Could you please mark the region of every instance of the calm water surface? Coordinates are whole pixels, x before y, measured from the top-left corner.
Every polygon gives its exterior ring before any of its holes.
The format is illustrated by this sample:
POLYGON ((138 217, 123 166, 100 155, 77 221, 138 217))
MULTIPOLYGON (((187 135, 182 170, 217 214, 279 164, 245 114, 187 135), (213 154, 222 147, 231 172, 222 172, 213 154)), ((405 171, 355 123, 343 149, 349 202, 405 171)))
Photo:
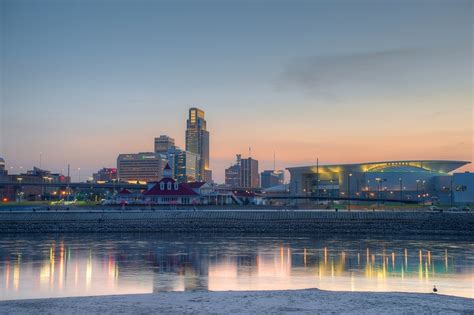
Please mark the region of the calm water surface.
POLYGON ((89 235, 70 234, 66 235, 39 235, 35 236, 17 235, 0 236, 0 300, 53 297, 144 293, 167 291, 206 290, 264 290, 318 288, 323 290, 430 292, 434 284, 444 294, 474 298, 474 240, 450 238, 403 238, 398 237, 374 238, 347 237, 339 238, 322 237, 214 236, 166 236, 155 234, 127 234, 89 235))

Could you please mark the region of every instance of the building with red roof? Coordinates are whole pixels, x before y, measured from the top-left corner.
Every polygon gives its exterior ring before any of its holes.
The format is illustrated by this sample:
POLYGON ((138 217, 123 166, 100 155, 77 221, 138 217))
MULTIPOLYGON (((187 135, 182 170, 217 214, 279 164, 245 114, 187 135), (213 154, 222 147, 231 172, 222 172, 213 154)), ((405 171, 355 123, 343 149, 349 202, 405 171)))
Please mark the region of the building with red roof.
POLYGON ((200 200, 200 195, 196 192, 190 187, 186 184, 182 184, 178 182, 171 178, 166 177, 161 180, 155 183, 153 186, 143 193, 144 199, 146 203, 155 204, 198 204, 200 200))

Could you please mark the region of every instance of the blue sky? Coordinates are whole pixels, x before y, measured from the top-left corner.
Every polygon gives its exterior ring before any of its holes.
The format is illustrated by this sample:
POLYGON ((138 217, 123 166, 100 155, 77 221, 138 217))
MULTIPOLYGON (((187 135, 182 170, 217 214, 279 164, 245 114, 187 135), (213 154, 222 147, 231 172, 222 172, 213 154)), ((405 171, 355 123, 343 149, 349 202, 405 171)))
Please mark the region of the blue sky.
POLYGON ((473 1, 99 1, 23 1, 1 0, 1 106, 0 153, 13 168, 37 166, 42 151, 43 166, 55 170, 65 169, 69 162, 75 171, 80 166, 83 178, 102 166, 114 166, 117 155, 121 153, 152 150, 153 137, 168 133, 183 147, 187 107, 198 106, 205 110, 211 135, 211 166, 218 181, 222 181, 224 168, 232 162, 235 153, 246 153, 250 145, 253 155, 261 161, 260 169, 271 168, 274 150, 280 168, 313 162, 316 156, 327 163, 416 158, 473 160, 472 93, 473 1))

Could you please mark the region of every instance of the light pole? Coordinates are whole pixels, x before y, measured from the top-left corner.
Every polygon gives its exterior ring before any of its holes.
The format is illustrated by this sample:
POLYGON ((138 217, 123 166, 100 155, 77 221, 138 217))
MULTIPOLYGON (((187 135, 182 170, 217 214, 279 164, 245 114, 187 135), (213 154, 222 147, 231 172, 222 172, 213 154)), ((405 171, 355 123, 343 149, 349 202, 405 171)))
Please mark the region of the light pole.
POLYGON ((350 205, 351 207, 350 200, 351 197, 350 192, 350 188, 352 173, 349 173, 348 176, 348 199, 349 197, 348 202, 348 211, 350 211, 350 205))
POLYGON ((418 202, 419 200, 419 184, 420 180, 418 178, 416 181, 416 196, 418 202))
POLYGON ((402 182, 402 178, 399 178, 399 182, 400 196, 400 201, 402 201, 403 197, 403 193, 402 189, 403 191, 402 186, 403 188, 402 182))

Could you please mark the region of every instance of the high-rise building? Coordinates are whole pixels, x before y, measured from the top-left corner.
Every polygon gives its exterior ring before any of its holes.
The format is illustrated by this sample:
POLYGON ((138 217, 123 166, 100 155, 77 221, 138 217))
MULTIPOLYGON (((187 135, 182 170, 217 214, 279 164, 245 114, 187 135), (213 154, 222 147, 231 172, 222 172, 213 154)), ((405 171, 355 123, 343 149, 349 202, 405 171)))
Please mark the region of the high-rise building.
POLYGON ((119 180, 124 181, 142 181, 146 182, 157 181, 161 179, 164 166, 166 163, 165 159, 159 154, 151 152, 141 152, 143 153, 131 154, 120 154, 117 159, 117 171, 119 180))
POLYGON ((240 162, 241 164, 241 155, 237 153, 236 158, 236 163, 225 170, 225 183, 226 185, 234 188, 241 187, 241 172, 240 174, 241 167, 240 162))
POLYGON ((167 153, 168 163, 171 170, 172 178, 180 183, 197 181, 199 177, 198 171, 199 161, 199 155, 188 151, 182 150, 175 146, 168 149, 167 153))
POLYGON ((162 153, 166 154, 168 150, 169 149, 175 146, 175 142, 174 138, 172 138, 166 135, 160 135, 160 137, 154 139, 154 149, 155 153, 162 153))
POLYGON ((268 188, 276 186, 283 185, 284 183, 284 171, 282 170, 266 170, 261 173, 261 188, 268 188))
POLYGON ((199 164, 198 166, 199 180, 203 180, 210 181, 213 179, 208 177, 212 175, 209 168, 209 133, 206 129, 206 121, 204 118, 204 112, 200 109, 194 107, 189 109, 189 116, 187 121, 186 140, 186 151, 188 151, 199 155, 199 164))
POLYGON ((241 187, 246 188, 258 188, 260 185, 260 181, 258 169, 258 161, 249 157, 249 158, 245 159, 241 159, 241 164, 240 162, 241 168, 240 172, 241 174, 241 187))

